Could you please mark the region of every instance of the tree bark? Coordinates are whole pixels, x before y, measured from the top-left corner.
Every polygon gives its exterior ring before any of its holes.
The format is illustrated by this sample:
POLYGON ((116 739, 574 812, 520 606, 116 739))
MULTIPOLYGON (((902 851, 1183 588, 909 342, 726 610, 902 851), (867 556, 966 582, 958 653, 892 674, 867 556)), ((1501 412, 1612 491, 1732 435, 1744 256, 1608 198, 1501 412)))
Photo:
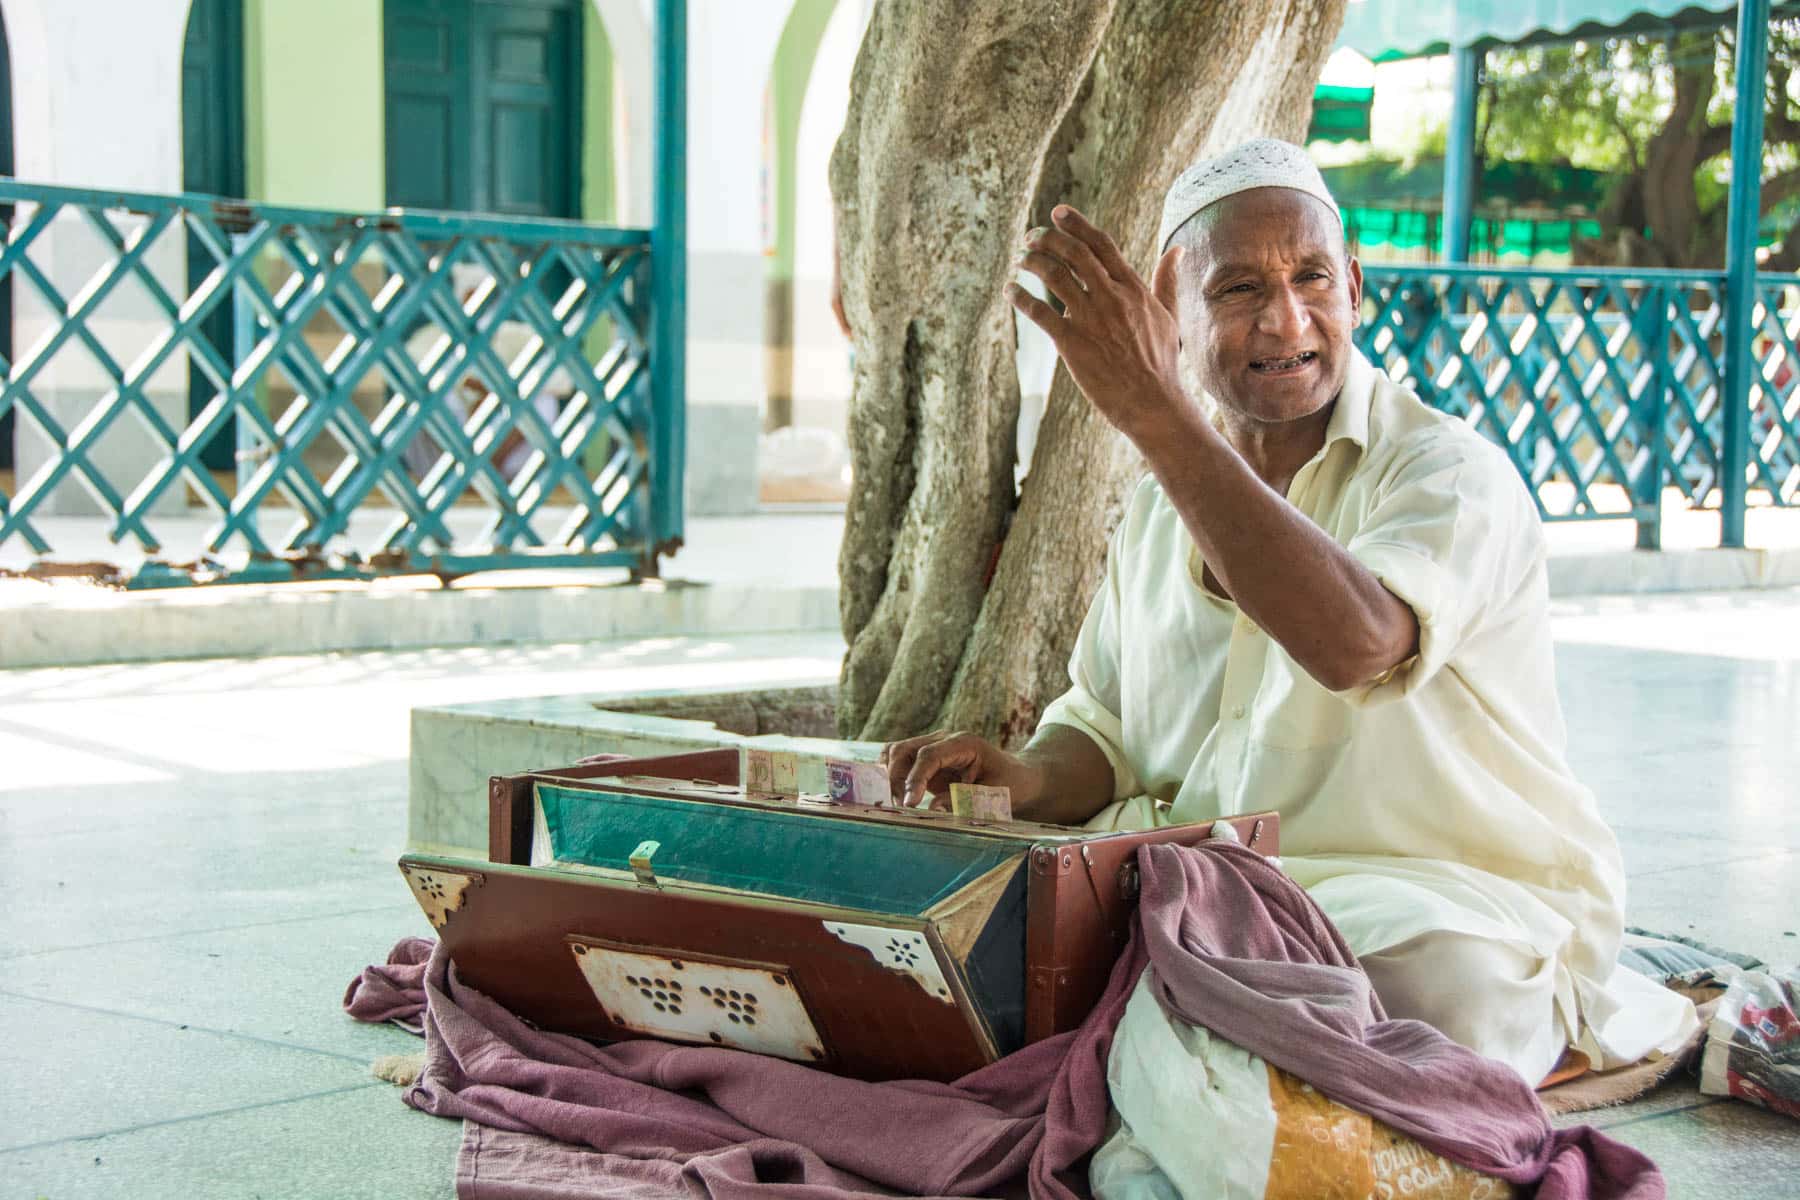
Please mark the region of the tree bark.
POLYGON ((885 3, 877 9, 853 76, 850 115, 832 161, 847 309, 855 333, 856 367, 849 431, 855 479, 840 559, 841 615, 849 644, 839 694, 839 727, 846 735, 887 741, 947 723, 1012 743, 1029 734, 1045 704, 1067 686, 1066 661, 1104 562, 1106 535, 1140 466, 1135 451, 1095 415, 1059 367, 1030 473, 1018 494, 1012 485, 1018 397, 1011 312, 1001 296, 1027 229, 1067 200, 1110 229, 1129 258, 1148 274, 1164 188, 1192 159, 1258 134, 1303 138, 1315 81, 1342 19, 1342 1, 1264 0, 1202 5, 1175 0, 1077 0, 1021 7, 1013 0, 969 3, 885 3))
POLYGON ((1674 96, 1671 114, 1646 145, 1643 178, 1645 220, 1659 260, 1653 266, 1682 267, 1691 263, 1701 235, 1701 214, 1693 180, 1702 146, 1710 131, 1707 114, 1715 83, 1712 34, 1684 34, 1672 45, 1674 96))

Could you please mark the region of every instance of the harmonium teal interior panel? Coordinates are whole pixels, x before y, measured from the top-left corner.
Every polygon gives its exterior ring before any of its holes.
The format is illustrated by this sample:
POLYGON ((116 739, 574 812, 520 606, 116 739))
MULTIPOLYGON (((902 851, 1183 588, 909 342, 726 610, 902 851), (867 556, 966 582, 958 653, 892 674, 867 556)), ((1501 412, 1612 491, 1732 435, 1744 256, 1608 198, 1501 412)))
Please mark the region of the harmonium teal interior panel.
MULTIPOLYGON (((771 1054, 863 1078, 955 1078, 1027 1043, 1078 1024, 1097 998, 1125 939, 1135 887, 1134 850, 1145 841, 1193 842, 1208 836, 1212 825, 1172 826, 1146 833, 1095 835, 1065 828, 745 789, 737 750, 529 772, 490 782, 490 854, 487 862, 408 854, 401 869, 456 963, 460 978, 542 1027, 608 1040, 643 1036, 771 1054)), ((1240 839, 1266 854, 1276 853, 1276 818, 1266 812, 1232 819, 1240 839)))

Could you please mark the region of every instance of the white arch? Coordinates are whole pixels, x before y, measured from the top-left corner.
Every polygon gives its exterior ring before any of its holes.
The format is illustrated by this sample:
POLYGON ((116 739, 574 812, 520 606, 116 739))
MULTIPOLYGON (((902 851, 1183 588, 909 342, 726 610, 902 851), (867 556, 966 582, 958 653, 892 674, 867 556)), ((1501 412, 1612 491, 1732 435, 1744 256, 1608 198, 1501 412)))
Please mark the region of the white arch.
POLYGON ((766 392, 764 373, 764 245, 761 198, 765 100, 774 50, 788 15, 788 3, 744 4, 705 3, 690 5, 688 57, 688 309, 687 372, 689 429, 688 492, 690 512, 746 512, 757 506, 757 444, 766 392))
POLYGON ((618 181, 617 221, 624 226, 649 226, 653 216, 653 122, 654 118, 653 33, 647 0, 591 0, 609 41, 616 91, 621 100, 614 121, 614 167, 618 181))
MULTIPOLYGON (((46 0, 6 0, 14 98, 16 174, 26 182, 165 194, 181 190, 181 62, 189 0, 135 0, 104 4, 46 0)), ((77 215, 66 211, 34 243, 33 258, 65 296, 75 293, 112 254, 77 215)), ((66 427, 79 421, 111 383, 87 354, 58 353, 41 371, 33 385, 34 396, 66 427)), ((120 362, 132 361, 164 326, 163 316, 139 289, 118 288, 88 326, 120 362)), ((91 458, 127 491, 161 453, 130 419, 120 422, 91 458)), ((187 403, 185 362, 177 355, 152 377, 146 389, 164 420, 180 428, 187 403)), ((60 319, 31 288, 14 288, 14 346, 31 346, 60 319)), ((144 262, 167 290, 180 295, 186 274, 183 238, 165 234, 150 248, 144 262)), ((15 461, 20 479, 30 477, 56 450, 27 422, 15 424, 15 461)), ((85 490, 70 482, 56 488, 41 511, 60 514, 92 514, 98 507, 85 490)), ((180 489, 168 489, 157 510, 181 508, 185 502, 180 489)))
POLYGON ((38 182, 161 192, 181 190, 181 60, 189 0, 134 0, 126 4, 69 3, 65 0, 6 0, 4 12, 9 36, 14 97, 15 165, 18 178, 38 182))
POLYGON ((847 115, 851 72, 869 17, 867 5, 839 0, 821 39, 803 100, 798 130, 795 179, 796 205, 793 302, 794 424, 829 429, 841 436, 846 428, 851 384, 847 346, 829 307, 834 222, 828 175, 829 159, 847 115))

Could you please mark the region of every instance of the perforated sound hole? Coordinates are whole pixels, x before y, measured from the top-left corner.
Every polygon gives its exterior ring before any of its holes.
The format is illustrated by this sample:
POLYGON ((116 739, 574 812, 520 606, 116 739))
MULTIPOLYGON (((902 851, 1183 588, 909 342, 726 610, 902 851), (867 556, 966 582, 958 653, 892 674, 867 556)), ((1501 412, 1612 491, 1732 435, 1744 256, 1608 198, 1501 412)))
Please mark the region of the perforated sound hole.
POLYGON ((626 984, 637 987, 641 997, 650 1001, 655 1011, 680 1015, 682 1011, 681 981, 647 977, 638 977, 627 975, 626 984))
POLYGON ((729 1022, 750 1028, 755 1026, 759 1015, 756 995, 752 992, 729 989, 716 990, 702 985, 700 991, 729 1022))
POLYGON ((810 1062, 824 1061, 823 1044, 801 998, 789 981, 788 968, 763 968, 654 954, 572 938, 570 950, 610 1022, 624 1029, 661 1038, 723 1045, 810 1062))

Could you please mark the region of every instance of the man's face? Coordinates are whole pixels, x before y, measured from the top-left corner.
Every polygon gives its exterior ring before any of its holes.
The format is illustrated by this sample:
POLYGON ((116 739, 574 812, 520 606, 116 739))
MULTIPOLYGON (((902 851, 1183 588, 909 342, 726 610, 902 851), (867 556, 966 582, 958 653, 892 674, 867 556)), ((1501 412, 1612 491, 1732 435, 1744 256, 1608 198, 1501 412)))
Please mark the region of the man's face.
POLYGON ((1318 199, 1290 188, 1266 187, 1238 193, 1201 212, 1176 238, 1187 248, 1179 268, 1181 333, 1203 386, 1220 403, 1252 422, 1274 424, 1302 419, 1318 412, 1336 397, 1346 375, 1361 298, 1361 266, 1347 255, 1338 218, 1318 199))

